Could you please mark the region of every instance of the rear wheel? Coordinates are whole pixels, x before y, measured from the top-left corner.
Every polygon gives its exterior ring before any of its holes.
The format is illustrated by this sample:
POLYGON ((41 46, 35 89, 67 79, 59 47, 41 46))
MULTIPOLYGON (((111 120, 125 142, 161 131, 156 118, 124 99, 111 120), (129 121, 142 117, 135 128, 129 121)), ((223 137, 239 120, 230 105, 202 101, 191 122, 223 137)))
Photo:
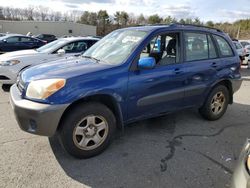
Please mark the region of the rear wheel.
POLYGON ((222 117, 224 114, 226 112, 229 101, 229 93, 228 88, 223 85, 219 85, 212 90, 209 95, 203 106, 199 109, 200 113, 205 119, 213 121, 218 119, 222 117))
POLYGON ((86 103, 88 104, 83 104, 76 107, 72 110, 70 112, 67 116, 63 121, 61 126, 61 130, 59 132, 59 137, 63 146, 67 152, 74 156, 78 158, 88 158, 100 154, 109 144, 114 133, 116 125, 115 124, 115 118, 112 112, 104 105, 97 103, 86 103))

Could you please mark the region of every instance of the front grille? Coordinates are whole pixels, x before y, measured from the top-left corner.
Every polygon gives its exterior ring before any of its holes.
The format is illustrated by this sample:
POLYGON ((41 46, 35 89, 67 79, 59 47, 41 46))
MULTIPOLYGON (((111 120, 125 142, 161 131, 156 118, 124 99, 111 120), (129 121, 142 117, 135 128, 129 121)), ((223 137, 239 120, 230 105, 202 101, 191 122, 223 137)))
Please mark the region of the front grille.
POLYGON ((8 77, 1 75, 0 76, 0 80, 10 80, 8 77))

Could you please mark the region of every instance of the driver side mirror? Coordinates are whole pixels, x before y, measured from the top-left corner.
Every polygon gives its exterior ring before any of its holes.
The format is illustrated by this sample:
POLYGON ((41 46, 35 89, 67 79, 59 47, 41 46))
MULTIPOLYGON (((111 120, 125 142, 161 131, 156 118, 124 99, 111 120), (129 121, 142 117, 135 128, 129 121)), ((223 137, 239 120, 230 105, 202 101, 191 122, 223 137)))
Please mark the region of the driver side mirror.
POLYGON ((64 49, 59 49, 57 52, 58 55, 61 56, 62 56, 66 53, 64 49))
POLYGON ((143 57, 139 59, 138 66, 139 69, 152 69, 156 66, 156 62, 155 58, 151 57, 143 57))
POLYGON ((2 41, 5 43, 7 43, 7 40, 5 39, 2 41))

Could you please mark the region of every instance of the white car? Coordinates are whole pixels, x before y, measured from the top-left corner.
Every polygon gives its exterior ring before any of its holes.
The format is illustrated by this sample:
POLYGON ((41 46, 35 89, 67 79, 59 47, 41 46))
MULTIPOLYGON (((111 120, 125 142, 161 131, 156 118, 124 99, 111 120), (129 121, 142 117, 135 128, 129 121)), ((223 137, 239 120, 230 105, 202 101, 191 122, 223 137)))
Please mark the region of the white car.
POLYGON ((72 37, 70 38, 62 38, 47 44, 37 49, 33 50, 24 50, 13 52, 7 53, 0 56, 0 83, 5 84, 13 84, 16 82, 17 76, 19 72, 31 66, 56 60, 70 56, 81 54, 85 51, 95 43, 101 39, 90 37, 72 37))

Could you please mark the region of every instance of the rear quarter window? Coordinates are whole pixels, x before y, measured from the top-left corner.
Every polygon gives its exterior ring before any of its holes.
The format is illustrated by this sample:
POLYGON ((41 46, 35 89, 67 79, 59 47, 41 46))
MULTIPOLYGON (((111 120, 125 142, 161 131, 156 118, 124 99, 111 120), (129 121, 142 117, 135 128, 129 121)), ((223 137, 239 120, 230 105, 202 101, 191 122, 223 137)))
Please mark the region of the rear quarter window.
POLYGON ((223 58, 224 57, 229 57, 234 56, 234 54, 230 45, 224 38, 216 35, 214 35, 214 37, 217 42, 220 52, 223 58))

